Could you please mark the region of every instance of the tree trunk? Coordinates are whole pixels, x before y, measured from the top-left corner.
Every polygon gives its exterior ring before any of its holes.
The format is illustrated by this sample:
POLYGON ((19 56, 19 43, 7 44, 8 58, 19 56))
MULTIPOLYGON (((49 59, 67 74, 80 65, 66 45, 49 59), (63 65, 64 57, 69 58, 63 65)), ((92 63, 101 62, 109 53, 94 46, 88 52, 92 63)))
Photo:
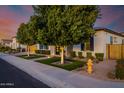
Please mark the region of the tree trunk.
POLYGON ((62 45, 61 50, 61 64, 64 64, 64 47, 62 45))
POLYGON ((86 47, 86 41, 84 44, 84 51, 88 50, 86 49, 87 45, 86 47))
POLYGON ((30 56, 30 52, 29 45, 27 45, 27 56, 30 56))

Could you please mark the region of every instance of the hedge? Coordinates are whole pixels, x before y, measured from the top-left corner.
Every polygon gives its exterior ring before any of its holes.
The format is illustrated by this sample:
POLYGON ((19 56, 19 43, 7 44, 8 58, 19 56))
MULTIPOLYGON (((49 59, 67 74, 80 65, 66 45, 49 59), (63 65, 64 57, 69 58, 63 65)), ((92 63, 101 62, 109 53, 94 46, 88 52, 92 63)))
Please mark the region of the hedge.
POLYGON ((92 57, 92 53, 91 52, 87 52, 87 56, 86 54, 87 58, 91 58, 92 57))
POLYGON ((71 52, 71 57, 76 57, 76 52, 74 51, 71 52))
POLYGON ((80 58, 84 58, 82 54, 82 52, 78 52, 78 57, 80 58))
POLYGON ((37 50, 35 51, 37 54, 41 54, 50 55, 50 50, 37 50))
POLYGON ((104 53, 95 53, 96 59, 100 60, 98 61, 103 61, 104 55, 104 53))

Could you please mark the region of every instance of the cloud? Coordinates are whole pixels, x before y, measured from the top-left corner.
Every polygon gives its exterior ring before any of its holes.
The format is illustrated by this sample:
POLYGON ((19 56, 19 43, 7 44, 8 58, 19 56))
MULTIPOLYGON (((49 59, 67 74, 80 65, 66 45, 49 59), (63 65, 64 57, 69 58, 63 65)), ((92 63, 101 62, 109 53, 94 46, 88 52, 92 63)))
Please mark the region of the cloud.
POLYGON ((4 19, 0 18, 0 27, 6 26, 5 27, 11 26, 16 23, 16 21, 11 19, 6 18, 8 19, 4 19))
POLYGON ((124 15, 120 17, 109 24, 108 27, 117 31, 122 32, 124 31, 124 20, 123 22, 124 15), (113 24, 114 24, 114 25, 113 26, 113 24))
POLYGON ((123 21, 124 12, 123 9, 124 11, 124 6, 116 6, 110 5, 108 6, 100 6, 101 10, 102 18, 101 19, 97 19, 95 25, 95 27, 105 27, 113 29, 117 29, 117 28, 119 29, 117 30, 122 30, 118 28, 118 27, 119 27, 123 28, 119 25, 123 25, 119 22, 122 21, 123 21))
POLYGON ((11 36, 16 35, 17 30, 19 26, 22 22, 26 22, 30 19, 29 18, 33 13, 32 7, 30 6, 7 6, 1 5, 0 8, 0 37, 2 33, 3 34, 5 34, 1 37, 6 36, 6 38, 8 38, 7 36, 11 36))

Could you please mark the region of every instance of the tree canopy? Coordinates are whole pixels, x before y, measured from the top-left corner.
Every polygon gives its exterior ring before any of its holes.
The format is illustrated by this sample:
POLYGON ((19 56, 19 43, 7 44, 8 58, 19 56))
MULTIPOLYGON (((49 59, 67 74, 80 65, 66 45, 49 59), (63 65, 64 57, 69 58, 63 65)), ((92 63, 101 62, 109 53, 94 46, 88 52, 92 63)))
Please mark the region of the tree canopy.
POLYGON ((90 38, 95 32, 93 29, 93 26, 96 20, 99 15, 99 10, 98 6, 88 5, 75 5, 77 6, 71 5, 56 5, 52 6, 33 6, 34 10, 34 14, 39 17, 42 23, 42 27, 39 29, 38 30, 38 34, 37 36, 38 42, 43 44, 48 45, 60 46, 61 48, 61 64, 65 63, 64 62, 64 47, 67 46, 68 46, 81 43, 81 42, 85 42, 89 40, 90 38))
POLYGON ((31 45, 35 44, 35 40, 33 38, 32 34, 29 29, 28 24, 22 23, 18 29, 17 35, 17 39, 19 43, 26 45, 31 45))
POLYGON ((75 44, 79 44, 80 42, 84 42, 88 40, 90 36, 94 34, 95 31, 93 29, 94 21, 95 23, 96 19, 99 15, 99 10, 98 6, 86 5, 88 6, 84 5, 70 6, 65 6, 58 5, 54 6, 33 6, 34 8, 35 15, 39 16, 41 21, 42 21, 43 27, 40 29, 38 29, 38 41, 41 43, 51 45, 66 46, 75 44))

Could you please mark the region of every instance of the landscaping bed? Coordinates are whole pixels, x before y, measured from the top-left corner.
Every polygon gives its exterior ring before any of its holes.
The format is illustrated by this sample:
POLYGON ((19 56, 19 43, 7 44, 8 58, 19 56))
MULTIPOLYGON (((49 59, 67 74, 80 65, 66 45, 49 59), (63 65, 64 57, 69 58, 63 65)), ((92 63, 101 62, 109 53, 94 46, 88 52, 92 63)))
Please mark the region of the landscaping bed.
POLYGON ((85 65, 85 62, 74 60, 69 59, 65 59, 65 64, 60 64, 60 59, 61 61, 60 57, 52 57, 54 58, 50 58, 42 60, 37 60, 37 62, 38 62, 49 65, 61 68, 67 70, 71 71, 72 70, 82 67, 85 65))
POLYGON ((46 57, 42 55, 31 54, 30 56, 24 55, 16 56, 19 57, 26 59, 34 59, 35 58, 46 57))
POLYGON ((124 59, 120 59, 122 60, 117 60, 117 62, 115 72, 115 77, 118 79, 124 80, 124 59))

